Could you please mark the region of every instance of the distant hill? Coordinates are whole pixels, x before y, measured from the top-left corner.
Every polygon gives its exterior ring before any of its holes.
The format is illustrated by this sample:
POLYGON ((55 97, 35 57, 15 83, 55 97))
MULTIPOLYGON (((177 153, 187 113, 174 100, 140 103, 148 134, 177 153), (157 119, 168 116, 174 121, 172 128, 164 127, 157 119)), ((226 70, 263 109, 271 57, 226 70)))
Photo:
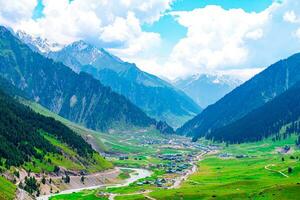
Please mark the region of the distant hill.
POLYGON ((183 79, 179 79, 175 80, 174 85, 183 91, 188 95, 200 106, 204 108, 216 102, 228 93, 230 92, 242 83, 242 81, 227 75, 216 75, 202 74, 200 75, 195 75, 183 79))
POLYGON ((58 114, 74 122, 84 125, 89 128, 96 130, 106 131, 110 129, 115 129, 133 127, 143 127, 156 126, 157 122, 153 119, 147 116, 144 112, 134 105, 124 97, 114 92, 109 88, 104 86, 97 80, 85 73, 77 74, 63 64, 54 62, 53 60, 46 58, 37 53, 33 52, 30 48, 15 37, 4 27, 0 27, 0 75, 12 84, 27 94, 29 98, 33 99, 53 112, 58 114))
POLYGON ((101 48, 97 48, 83 41, 79 41, 67 46, 61 50, 57 51, 51 51, 50 48, 54 45, 50 45, 46 40, 42 46, 40 39, 18 34, 20 38, 35 50, 41 52, 48 57, 63 63, 77 73, 84 72, 90 74, 95 78, 101 81, 106 86, 111 87, 113 91, 123 95, 140 108, 148 115, 158 120, 165 121, 174 127, 179 127, 185 122, 201 112, 201 108, 189 97, 181 91, 175 88, 170 84, 155 76, 142 71, 134 64, 125 62, 101 48))
POLYGON ((216 103, 208 107, 200 114, 176 131, 181 134, 192 136, 196 138, 203 136, 209 136, 216 129, 220 128, 240 119, 255 109, 263 105, 290 88, 300 80, 300 54, 295 54, 287 59, 279 61, 268 68, 245 83, 235 89, 216 103))
POLYGON ((279 133, 280 129, 284 126, 290 123, 298 121, 300 118, 300 81, 297 84, 282 94, 276 97, 272 100, 264 105, 254 110, 242 118, 228 125, 214 131, 209 135, 209 138, 213 138, 216 140, 223 141, 236 142, 255 141, 263 139, 273 134, 279 133))

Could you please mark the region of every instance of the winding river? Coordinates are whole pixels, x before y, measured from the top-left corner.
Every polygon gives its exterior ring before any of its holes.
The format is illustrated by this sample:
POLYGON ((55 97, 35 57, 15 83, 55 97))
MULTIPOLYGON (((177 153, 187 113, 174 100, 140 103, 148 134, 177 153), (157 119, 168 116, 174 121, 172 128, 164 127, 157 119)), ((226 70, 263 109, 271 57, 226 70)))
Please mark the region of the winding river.
POLYGON ((133 171, 134 172, 130 173, 130 177, 122 182, 124 183, 112 184, 103 184, 95 186, 89 187, 84 187, 77 189, 73 189, 62 191, 60 193, 48 195, 44 195, 36 198, 38 199, 36 200, 47 200, 51 197, 64 194, 70 194, 75 192, 79 192, 85 190, 89 190, 98 189, 103 187, 114 188, 119 187, 123 187, 127 186, 136 181, 140 179, 145 178, 151 176, 152 172, 148 170, 144 169, 134 168, 117 168, 121 170, 124 169, 129 169, 133 171))

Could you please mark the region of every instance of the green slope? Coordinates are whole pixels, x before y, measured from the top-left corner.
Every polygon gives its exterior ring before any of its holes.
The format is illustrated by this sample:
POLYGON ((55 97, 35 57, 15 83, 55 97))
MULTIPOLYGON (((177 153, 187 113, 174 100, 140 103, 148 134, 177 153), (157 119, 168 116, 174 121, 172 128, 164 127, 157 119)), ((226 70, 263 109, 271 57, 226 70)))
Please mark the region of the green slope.
POLYGON ((3 200, 13 200, 15 196, 16 191, 16 187, 15 185, 4 178, 0 176, 0 199, 3 200))
POLYGON ((100 151, 106 152, 108 149, 97 135, 99 135, 99 132, 89 129, 77 124, 70 121, 52 112, 46 108, 37 103, 27 100, 23 99, 19 99, 21 103, 28 106, 36 112, 41 114, 45 116, 51 117, 59 121, 67 126, 75 132, 83 137, 84 139, 89 138, 89 142, 90 141, 94 144, 93 147, 100 151))

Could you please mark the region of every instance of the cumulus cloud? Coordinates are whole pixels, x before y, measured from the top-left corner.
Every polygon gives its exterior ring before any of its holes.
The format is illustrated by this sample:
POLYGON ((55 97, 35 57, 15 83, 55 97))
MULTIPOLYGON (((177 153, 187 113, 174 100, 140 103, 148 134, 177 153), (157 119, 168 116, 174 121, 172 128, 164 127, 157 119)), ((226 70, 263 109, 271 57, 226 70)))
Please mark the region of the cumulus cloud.
POLYGON ((31 19, 33 11, 37 3, 36 0, 11 0, 13 1, 0 0, 0 24, 7 26, 12 26, 21 22, 21 21, 25 21, 31 19))
MULTIPOLYGON (((241 9, 232 9, 226 10, 218 6, 209 6, 189 11, 171 12, 179 24, 187 28, 187 35, 183 38, 175 45, 166 62, 161 65, 155 65, 155 70, 163 76, 168 75, 169 78, 175 78, 181 76, 186 76, 198 73, 219 73, 231 74, 246 79, 250 77, 277 61, 300 51, 300 1, 285 0, 281 2, 274 2, 270 7, 263 11, 258 13, 255 12, 249 13, 241 9)), ((153 61, 147 66, 154 65, 153 61)), ((144 65, 148 65, 145 61, 144 65)))
POLYGON ((182 69, 187 68, 186 70, 180 70, 180 73, 188 74, 199 73, 210 73, 217 70, 221 70, 238 68, 242 64, 246 62, 250 54, 249 50, 246 46, 246 43, 256 41, 260 39, 264 36, 264 31, 262 28, 268 21, 270 17, 269 12, 265 11, 260 13, 248 13, 240 9, 225 10, 218 6, 207 6, 207 7, 187 12, 174 12, 171 14, 175 17, 179 24, 187 28, 187 33, 186 37, 180 40, 176 45, 171 53, 170 58, 171 62, 181 66, 182 69))

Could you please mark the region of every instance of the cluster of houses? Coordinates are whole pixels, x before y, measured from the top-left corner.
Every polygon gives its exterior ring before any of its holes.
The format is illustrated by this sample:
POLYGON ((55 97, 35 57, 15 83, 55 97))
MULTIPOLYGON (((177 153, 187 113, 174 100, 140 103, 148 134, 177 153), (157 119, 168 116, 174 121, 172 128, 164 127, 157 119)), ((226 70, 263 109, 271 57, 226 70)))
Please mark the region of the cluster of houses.
POLYGON ((157 179, 153 181, 149 180, 146 180, 138 182, 137 183, 138 186, 149 185, 154 185, 158 187, 163 187, 167 185, 168 184, 170 184, 171 180, 169 179, 161 178, 157 178, 157 179))
POLYGON ((159 155, 158 157, 163 160, 168 162, 161 163, 156 166, 156 167, 160 169, 164 169, 166 173, 179 173, 189 168, 191 165, 189 164, 192 159, 193 159, 193 155, 191 154, 184 155, 182 154, 166 154, 164 155, 159 155))
POLYGON ((238 155, 234 155, 229 153, 223 153, 218 155, 220 156, 218 157, 223 158, 238 158, 236 159, 246 158, 250 156, 242 154, 238 155))

